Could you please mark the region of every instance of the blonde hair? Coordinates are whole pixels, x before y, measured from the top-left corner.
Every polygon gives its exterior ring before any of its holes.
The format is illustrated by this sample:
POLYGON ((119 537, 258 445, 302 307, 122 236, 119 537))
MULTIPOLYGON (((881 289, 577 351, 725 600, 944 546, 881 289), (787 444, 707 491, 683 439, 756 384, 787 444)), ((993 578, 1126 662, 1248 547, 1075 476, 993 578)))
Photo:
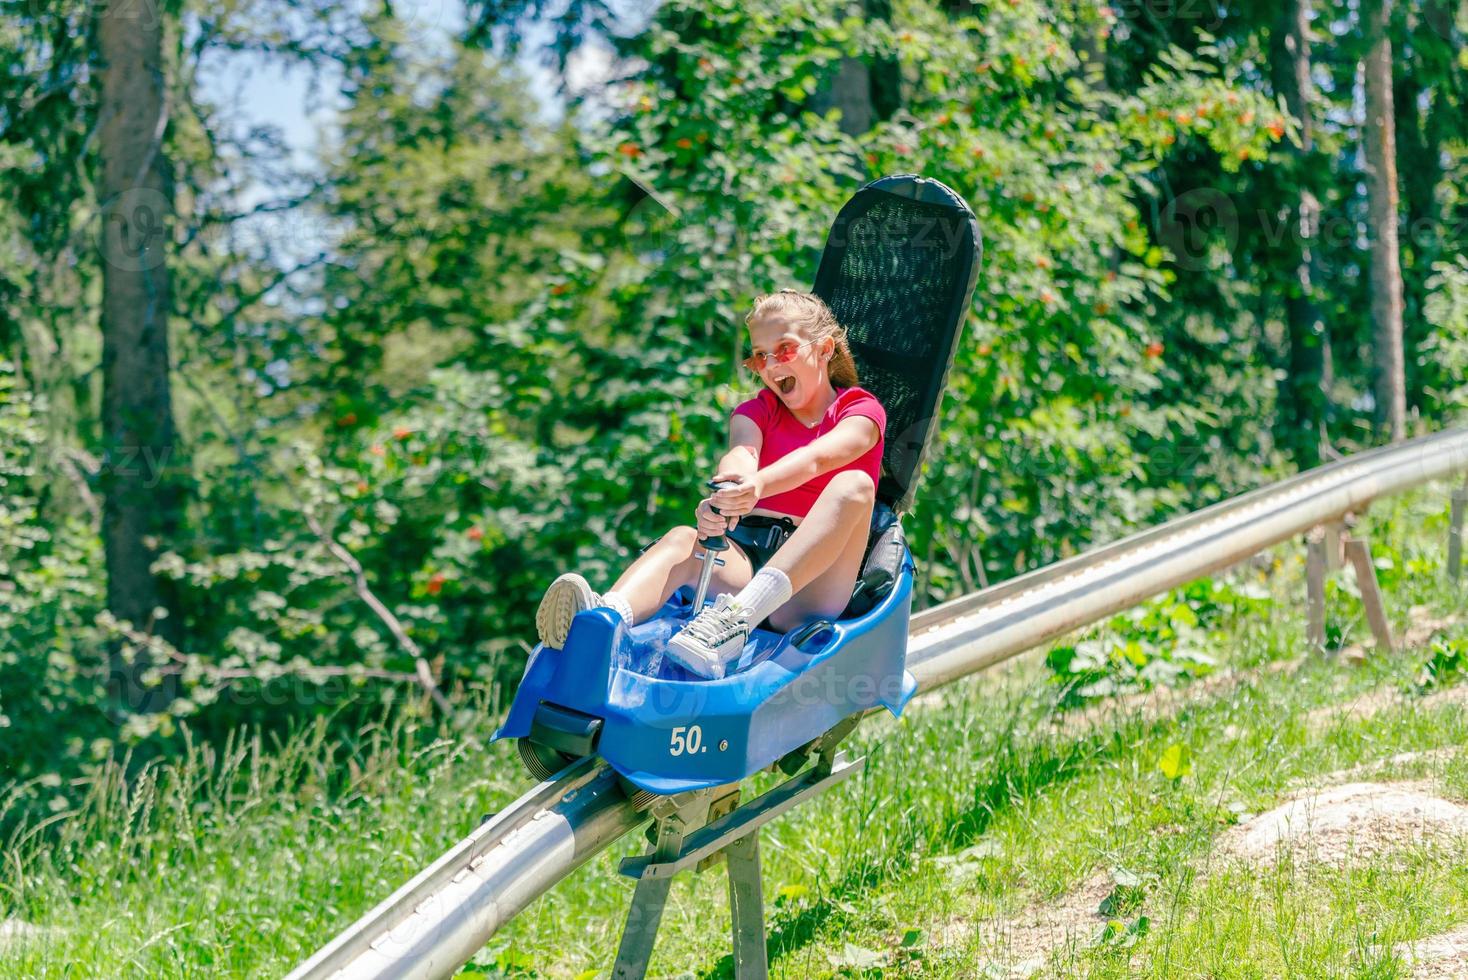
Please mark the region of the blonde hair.
POLYGON ((773 294, 764 294, 757 297, 746 319, 746 325, 771 314, 784 314, 791 322, 801 325, 813 340, 822 340, 829 336, 835 339, 835 347, 828 366, 828 376, 833 386, 845 388, 854 387, 859 384, 856 366, 849 347, 846 329, 840 325, 831 309, 816 295, 787 288, 773 294))

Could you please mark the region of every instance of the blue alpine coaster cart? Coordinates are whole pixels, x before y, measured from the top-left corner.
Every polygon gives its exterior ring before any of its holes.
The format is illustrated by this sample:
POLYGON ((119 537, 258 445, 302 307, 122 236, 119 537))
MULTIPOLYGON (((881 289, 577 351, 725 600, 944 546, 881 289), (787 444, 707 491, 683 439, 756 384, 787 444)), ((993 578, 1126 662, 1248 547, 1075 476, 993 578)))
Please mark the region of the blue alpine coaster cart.
POLYGON ((667 640, 694 615, 692 590, 680 588, 652 618, 627 629, 617 612, 602 607, 577 614, 563 649, 537 646, 497 738, 515 738, 523 761, 535 778, 546 779, 582 757, 599 756, 619 774, 636 804, 654 817, 652 854, 624 862, 623 872, 639 880, 613 976, 630 977, 644 973, 674 873, 728 859, 737 975, 762 978, 766 974, 757 844, 759 826, 857 771, 862 763, 837 754, 837 746, 867 711, 879 706, 899 715, 917 686, 905 666, 914 566, 900 518, 912 506, 922 461, 935 433, 938 412, 978 275, 982 248, 976 217, 961 197, 936 179, 898 174, 869 182, 842 207, 827 237, 813 287, 846 329, 862 386, 882 402, 888 417, 883 465, 866 553, 849 605, 839 617, 779 634, 762 622, 721 680, 698 678, 663 654, 667 640), (739 807, 739 781, 764 769, 783 771, 791 780, 739 807))

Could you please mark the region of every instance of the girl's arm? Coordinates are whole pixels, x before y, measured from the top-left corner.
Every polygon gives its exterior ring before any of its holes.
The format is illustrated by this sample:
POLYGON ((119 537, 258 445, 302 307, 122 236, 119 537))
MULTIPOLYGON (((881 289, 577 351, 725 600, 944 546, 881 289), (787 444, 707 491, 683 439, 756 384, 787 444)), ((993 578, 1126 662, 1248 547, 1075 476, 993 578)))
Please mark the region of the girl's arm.
MULTIPOLYGON (((733 482, 739 484, 741 489, 753 486, 758 472, 758 463, 763 440, 763 433, 755 421, 744 415, 733 415, 730 424, 730 448, 720 460, 714 482, 733 482)), ((751 498, 748 507, 725 513, 728 530, 738 525, 738 518, 753 508, 757 496, 751 498)), ((699 503, 700 510, 713 500, 712 496, 699 503)))
POLYGON ((746 482, 754 477, 759 468, 758 464, 762 443, 762 433, 758 425, 746 415, 733 415, 730 424, 730 447, 717 466, 718 479, 739 478, 740 482, 746 482))
MULTIPOLYGON (((717 492, 712 499, 722 512, 733 515, 744 514, 754 507, 758 499, 796 488, 820 475, 855 461, 876 445, 880 438, 880 432, 875 421, 864 416, 851 416, 838 423, 831 431, 752 474, 743 476, 737 488, 717 492)), ((724 461, 729 461, 736 453, 732 450, 724 461)), ((721 468, 721 476, 734 474, 721 468)))

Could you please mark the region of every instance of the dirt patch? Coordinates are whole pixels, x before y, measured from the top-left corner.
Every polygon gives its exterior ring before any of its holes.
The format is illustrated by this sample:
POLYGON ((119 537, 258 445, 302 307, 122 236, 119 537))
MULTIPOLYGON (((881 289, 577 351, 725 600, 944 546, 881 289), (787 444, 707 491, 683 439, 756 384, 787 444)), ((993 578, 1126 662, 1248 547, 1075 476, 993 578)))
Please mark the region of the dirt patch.
POLYGON ((1310 861, 1340 864, 1353 857, 1368 857, 1415 843, 1468 834, 1468 809, 1431 794, 1428 783, 1350 783, 1314 793, 1303 794, 1226 832, 1219 840, 1218 853, 1255 864, 1269 864, 1286 851, 1310 861))
POLYGON ((1229 669, 1172 687, 1161 687, 1146 691, 1112 697, 1083 708, 1056 714, 1053 719, 1056 731, 1069 735, 1086 734, 1106 723, 1118 723, 1133 719, 1151 721, 1179 711, 1189 704, 1199 704, 1260 677, 1295 670, 1303 661, 1296 659, 1275 661, 1251 669, 1229 669))
POLYGON ((1460 684, 1438 691, 1423 698, 1413 698, 1394 688, 1382 688, 1364 694, 1352 701, 1337 705, 1327 705, 1313 710, 1305 716, 1306 727, 1312 731, 1323 731, 1343 722, 1357 722, 1367 720, 1388 709, 1411 704, 1423 710, 1433 710, 1442 705, 1455 704, 1468 704, 1468 684, 1460 684))
MULTIPOLYGON (((1320 707, 1306 714, 1306 725, 1312 731, 1320 731, 1342 722, 1362 721, 1392 707, 1407 703, 1408 697, 1398 690, 1389 687, 1365 693, 1353 701, 1320 707)), ((1407 626, 1401 637, 1400 646, 1405 649, 1426 647, 1435 637, 1461 622, 1460 615, 1435 616, 1430 607, 1418 605, 1409 610, 1407 626)), ((1447 689, 1425 699, 1421 702, 1425 707, 1446 700, 1465 700, 1465 692, 1447 689)), ((1343 661, 1360 662, 1370 655, 1362 646, 1354 644, 1336 654, 1343 661)))
POLYGON ((1104 873, 1093 877, 1075 890, 1052 902, 1034 904, 1011 918, 975 920, 954 919, 940 929, 940 941, 946 946, 977 940, 976 960, 987 966, 988 974, 1016 978, 1028 977, 1042 970, 1052 952, 1071 942, 1089 944, 1108 920, 1097 909, 1115 887, 1110 875, 1104 873))
POLYGON ((1396 951, 1410 968, 1412 980, 1452 980, 1468 975, 1468 925, 1448 933, 1414 942, 1399 945, 1396 951))
POLYGON ((1459 747, 1447 746, 1438 749, 1403 752, 1385 759, 1366 762, 1321 776, 1299 781, 1298 786, 1331 786, 1358 781, 1392 767, 1423 763, 1430 765, 1451 760, 1459 754, 1459 747))
MULTIPOLYGON (((1221 837, 1215 854, 1259 864, 1269 864, 1286 851, 1308 860, 1338 863, 1436 839, 1468 835, 1468 809, 1431 794, 1429 783, 1350 783, 1295 797, 1278 807, 1231 829, 1221 837)), ((976 959, 990 976, 1027 977, 1043 971, 1052 954, 1071 943, 1090 944, 1108 920, 1098 909, 1115 886, 1109 874, 1096 875, 1058 900, 1034 904, 1012 917, 955 917, 935 931, 939 946, 950 947, 974 944, 976 959)), ((1054 718, 1056 730, 1073 735, 1126 717, 1158 718, 1192 702, 1206 700, 1261 675, 1296 669, 1304 660, 1294 658, 1247 670, 1227 670, 1185 685, 1109 699, 1081 710, 1067 712, 1054 718)), ((1363 720, 1409 700, 1396 689, 1379 689, 1343 705, 1329 705, 1308 714, 1311 729, 1325 728, 1339 720, 1363 720)), ((1458 621, 1458 617, 1427 618, 1425 607, 1414 607, 1402 645, 1419 647, 1458 621)), ((1451 757, 1456 750, 1449 748, 1404 754, 1323 777, 1329 781, 1356 779, 1391 765, 1451 757)), ((1423 946, 1417 957, 1423 962, 1447 962, 1447 972, 1413 974, 1427 978, 1468 976, 1464 959, 1442 959, 1440 946, 1423 946)), ((1468 703, 1467 683, 1415 701, 1427 710, 1444 703, 1468 703)), ((1425 942, 1461 941, 1458 933, 1425 942)), ((937 701, 937 691, 925 697, 937 701)))
POLYGON ((1452 704, 1468 705, 1468 685, 1461 684, 1456 686, 1447 688, 1436 692, 1421 699, 1419 703, 1425 708, 1435 708, 1441 705, 1452 704))
POLYGON ((1394 688, 1382 688, 1367 692, 1350 701, 1322 706, 1307 713, 1305 717, 1306 728, 1312 731, 1322 731, 1343 723, 1352 723, 1366 720, 1405 701, 1404 695, 1394 688))
POLYGON ((1418 605, 1410 608, 1408 618, 1408 625, 1403 635, 1402 644, 1408 648, 1426 646, 1433 638, 1460 623, 1460 617, 1455 614, 1440 617, 1434 615, 1430 607, 1418 605))

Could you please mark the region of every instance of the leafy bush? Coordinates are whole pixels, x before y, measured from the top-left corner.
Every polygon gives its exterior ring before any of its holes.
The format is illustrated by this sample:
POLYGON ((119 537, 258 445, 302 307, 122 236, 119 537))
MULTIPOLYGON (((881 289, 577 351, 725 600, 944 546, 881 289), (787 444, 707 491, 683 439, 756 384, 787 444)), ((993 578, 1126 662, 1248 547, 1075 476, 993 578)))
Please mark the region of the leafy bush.
POLYGON ((1052 673, 1051 681, 1059 686, 1058 704, 1067 708, 1100 698, 1172 686, 1210 674, 1217 662, 1200 648, 1209 625, 1225 611, 1241 603, 1264 602, 1262 593, 1252 588, 1239 588, 1203 579, 1116 616, 1077 643, 1059 645, 1048 651, 1046 662, 1052 673))
POLYGON ((81 518, 67 518, 53 524, 41 515, 40 494, 46 480, 63 478, 42 460, 45 405, 17 385, 13 365, 0 358, 0 732, 0 771, 24 777, 43 770, 61 753, 78 754, 89 751, 83 736, 105 730, 105 673, 100 668, 101 633, 92 622, 105 600, 98 570, 102 565, 100 540, 81 518), (65 718, 67 739, 57 740, 57 718, 65 718))
POLYGON ((1446 638, 1432 641, 1429 657, 1423 665, 1416 679, 1409 687, 1410 692, 1419 695, 1427 693, 1433 689, 1457 682, 1468 672, 1468 640, 1461 638, 1446 638))

